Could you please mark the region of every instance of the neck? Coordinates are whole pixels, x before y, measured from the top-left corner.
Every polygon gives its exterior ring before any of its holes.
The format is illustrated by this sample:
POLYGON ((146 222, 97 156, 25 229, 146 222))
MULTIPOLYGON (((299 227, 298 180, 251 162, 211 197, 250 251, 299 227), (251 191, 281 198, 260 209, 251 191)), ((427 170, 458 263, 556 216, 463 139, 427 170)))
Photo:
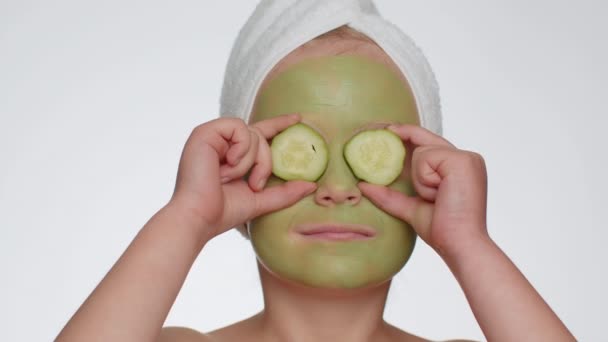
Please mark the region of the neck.
POLYGON ((258 263, 264 298, 265 307, 259 317, 265 337, 264 341, 354 341, 361 342, 382 340, 386 336, 389 326, 383 319, 383 313, 390 285, 390 280, 377 286, 364 289, 350 290, 337 289, 333 290, 307 287, 275 276, 258 263))

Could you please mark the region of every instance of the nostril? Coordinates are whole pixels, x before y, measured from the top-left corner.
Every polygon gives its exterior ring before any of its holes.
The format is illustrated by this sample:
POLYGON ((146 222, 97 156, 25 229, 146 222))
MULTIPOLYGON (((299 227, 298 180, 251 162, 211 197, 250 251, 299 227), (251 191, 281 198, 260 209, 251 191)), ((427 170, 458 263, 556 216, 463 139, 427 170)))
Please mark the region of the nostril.
POLYGON ((340 188, 335 187, 331 188, 330 187, 320 186, 317 191, 315 197, 315 201, 320 205, 327 206, 331 206, 341 204, 356 205, 361 199, 361 195, 356 189, 340 188))
POLYGON ((348 203, 352 205, 356 205, 360 202, 361 198, 361 196, 353 195, 348 197, 348 203))

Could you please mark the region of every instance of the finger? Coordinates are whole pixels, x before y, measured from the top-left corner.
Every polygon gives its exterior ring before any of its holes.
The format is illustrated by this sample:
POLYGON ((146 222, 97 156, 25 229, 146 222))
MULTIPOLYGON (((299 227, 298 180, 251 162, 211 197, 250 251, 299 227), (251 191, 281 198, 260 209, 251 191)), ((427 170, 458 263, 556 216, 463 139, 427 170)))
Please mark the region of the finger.
POLYGON ((301 120, 300 114, 290 114, 288 115, 283 115, 279 116, 269 119, 257 122, 251 126, 254 127, 258 130, 265 139, 270 139, 288 127, 297 123, 301 120))
POLYGON ((387 187, 359 181, 358 186, 364 196, 373 202, 377 206, 384 211, 409 223, 418 204, 417 198, 410 197, 400 192, 387 187))
POLYGON ((412 179, 415 189, 419 196, 428 201, 434 202, 442 182, 447 178, 452 177, 458 177, 463 174, 472 174, 469 165, 475 164, 476 154, 456 149, 433 146, 418 147, 414 152, 412 159, 412 179), (462 171, 466 169, 470 171, 462 171))
POLYGON ((400 136, 402 140, 411 142, 416 145, 420 146, 427 145, 434 145, 450 147, 456 147, 445 139, 422 127, 414 125, 408 125, 405 124, 401 125, 391 125, 386 128, 400 136))
POLYGON ((272 172, 272 161, 270 148, 267 141, 260 137, 256 161, 255 162, 248 181, 250 186, 254 191, 258 191, 263 189, 267 180, 270 176, 272 172))
POLYGON ((419 235, 425 229, 430 226, 430 221, 432 217, 432 204, 427 202, 420 198, 408 196, 398 191, 382 186, 371 184, 364 182, 359 182, 358 186, 364 196, 370 200, 376 206, 387 213, 408 223, 413 226, 419 235))
POLYGON ((248 219, 252 219, 258 216, 274 211, 286 208, 294 204, 298 201, 314 192, 317 188, 316 183, 301 181, 290 181, 282 184, 267 188, 262 191, 255 194, 255 209, 252 217, 248 219))
POLYGON ((420 146, 415 149, 412 155, 412 168, 411 177, 416 193, 425 200, 433 202, 437 195, 439 185, 442 179, 436 168, 440 161, 437 160, 438 155, 436 146, 420 146))
POLYGON ((243 157, 247 154, 252 143, 251 140, 251 135, 243 121, 243 125, 238 125, 234 131, 232 136, 229 137, 231 145, 226 155, 226 161, 231 165, 237 165, 243 157))
MULTIPOLYGON (((240 159, 236 165, 227 165, 229 164, 222 165, 220 172, 222 179, 227 181, 243 177, 251 168, 254 163, 256 159, 257 154, 259 145, 259 138, 257 133, 248 130, 250 137, 249 139, 250 143, 245 153, 240 159)), ((229 150, 228 154, 231 152, 229 150)))
POLYGON ((244 156, 248 149, 250 142, 250 136, 248 128, 244 121, 238 118, 223 118, 210 121, 195 128, 195 136, 200 138, 214 148, 217 152, 221 159, 225 158, 229 165, 236 165, 240 159, 244 156))

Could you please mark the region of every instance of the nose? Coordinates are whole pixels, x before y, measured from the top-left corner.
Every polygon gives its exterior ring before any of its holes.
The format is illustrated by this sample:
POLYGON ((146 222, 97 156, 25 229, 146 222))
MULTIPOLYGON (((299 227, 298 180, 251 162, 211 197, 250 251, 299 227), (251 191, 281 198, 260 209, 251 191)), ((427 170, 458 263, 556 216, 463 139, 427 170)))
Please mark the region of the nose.
POLYGON ((341 204, 351 205, 355 205, 359 203, 362 195, 357 185, 357 180, 343 158, 336 158, 329 161, 326 171, 318 182, 318 187, 315 196, 315 202, 319 205, 329 207, 341 204))

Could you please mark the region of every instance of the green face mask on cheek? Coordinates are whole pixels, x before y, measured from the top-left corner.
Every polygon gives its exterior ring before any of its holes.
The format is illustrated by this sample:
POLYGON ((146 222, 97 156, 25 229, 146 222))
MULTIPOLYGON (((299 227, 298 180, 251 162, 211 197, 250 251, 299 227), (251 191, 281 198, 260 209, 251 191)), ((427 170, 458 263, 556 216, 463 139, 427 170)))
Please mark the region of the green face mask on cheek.
MULTIPOLYGON (((384 64, 358 56, 330 56, 305 60, 293 65, 270 81, 258 94, 251 122, 263 120, 287 113, 300 113, 303 122, 317 130, 326 141, 329 151, 329 160, 326 170, 318 181, 318 191, 289 208, 259 217, 250 223, 251 240, 260 263, 275 275, 309 286, 327 288, 360 288, 379 284, 390 279, 405 265, 414 248, 416 235, 410 226, 375 207, 369 200, 362 198, 355 177, 343 157, 344 146, 351 137, 362 130, 381 127, 389 123, 418 124, 418 116, 411 90, 393 70, 384 64), (370 238, 341 241, 313 238, 298 234, 295 230, 310 224, 323 225, 357 224, 371 227, 376 233, 370 238)), ((389 187, 413 195, 414 191, 406 169, 389 187)), ((273 186, 284 181, 271 176, 267 186, 273 186)))

